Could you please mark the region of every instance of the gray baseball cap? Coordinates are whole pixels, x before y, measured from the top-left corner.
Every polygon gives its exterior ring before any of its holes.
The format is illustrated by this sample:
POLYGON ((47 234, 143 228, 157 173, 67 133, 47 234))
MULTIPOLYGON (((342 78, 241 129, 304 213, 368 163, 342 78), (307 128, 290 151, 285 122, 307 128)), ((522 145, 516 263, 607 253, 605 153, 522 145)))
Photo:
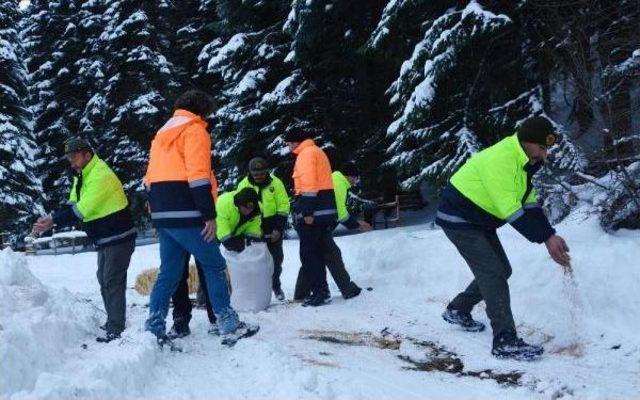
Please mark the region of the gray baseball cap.
POLYGON ((257 175, 266 174, 268 171, 268 164, 266 160, 264 158, 260 157, 256 157, 252 159, 251 159, 249 163, 249 170, 252 175, 257 175))
POLYGON ((65 155, 66 155, 83 150, 87 150, 93 152, 92 148, 88 141, 82 138, 78 137, 71 137, 65 141, 64 146, 65 155))

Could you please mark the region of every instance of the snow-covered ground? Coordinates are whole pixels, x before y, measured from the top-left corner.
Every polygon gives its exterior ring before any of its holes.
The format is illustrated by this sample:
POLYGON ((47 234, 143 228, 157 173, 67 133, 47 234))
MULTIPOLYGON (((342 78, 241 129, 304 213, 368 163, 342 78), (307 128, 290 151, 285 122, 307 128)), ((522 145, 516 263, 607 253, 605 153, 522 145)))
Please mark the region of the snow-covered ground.
MULTIPOLYGON (((447 301, 467 284, 472 275, 443 233, 430 225, 411 226, 337 238, 349 270, 357 284, 374 289, 345 302, 331 281, 333 303, 313 310, 296 304, 274 304, 266 311, 240 315, 243 319, 261 324, 261 332, 230 349, 220 345, 218 338, 207 334, 206 312, 195 309, 191 336, 181 340, 185 353, 160 352, 152 336, 142 331, 148 299, 128 289, 128 327, 122 340, 105 345, 94 342, 104 318, 95 274, 96 254, 25 257, 6 251, 0 253, 0 394, 1 398, 200 399, 272 398, 285 399, 506 399, 523 398, 628 399, 640 397, 640 234, 626 230, 613 235, 602 232, 594 220, 572 217, 556 228, 570 244, 574 270, 574 281, 552 262, 543 246, 530 244, 508 226, 499 232, 515 271, 510 279, 513 309, 520 333, 526 340, 546 345, 544 358, 533 363, 495 360, 490 354, 491 332, 466 333, 442 321, 440 315, 447 301)), ((140 270, 158 266, 158 245, 137 247, 128 274, 131 289, 140 270)), ((284 290, 291 297, 298 268, 298 241, 285 241, 284 290)), ((488 323, 482 306, 475 311, 476 318, 488 323)))

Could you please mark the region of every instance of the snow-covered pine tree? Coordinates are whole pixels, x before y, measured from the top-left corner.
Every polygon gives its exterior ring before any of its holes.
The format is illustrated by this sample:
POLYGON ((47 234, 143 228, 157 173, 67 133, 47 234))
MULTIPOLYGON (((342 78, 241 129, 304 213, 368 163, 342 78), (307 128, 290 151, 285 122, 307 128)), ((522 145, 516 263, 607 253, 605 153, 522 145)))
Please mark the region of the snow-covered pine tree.
POLYGON ((425 22, 438 18, 452 6, 450 1, 438 0, 434 1, 412 0, 395 0, 388 1, 382 12, 377 25, 367 40, 366 50, 384 58, 398 68, 406 58, 410 55, 415 43, 413 39, 423 36, 425 22))
POLYGON ((33 127, 38 150, 36 157, 38 175, 42 181, 44 192, 44 202, 47 210, 57 207, 66 198, 70 181, 68 164, 64 156, 63 144, 66 139, 77 132, 83 92, 72 84, 75 74, 74 62, 80 49, 77 33, 77 28, 74 18, 78 11, 74 0, 45 1, 35 0, 30 4, 24 30, 27 67, 30 75, 29 103, 34 120, 33 127))
POLYGON ((197 59, 204 46, 210 43, 220 35, 219 31, 217 9, 216 10, 217 0, 188 0, 181 3, 179 7, 172 13, 172 25, 176 27, 174 41, 171 47, 171 61, 175 68, 181 86, 194 86, 207 92, 211 92, 211 86, 217 83, 210 79, 211 75, 203 74, 202 63, 197 59))
POLYGON ((600 64, 597 72, 600 77, 603 92, 600 98, 599 105, 605 124, 605 137, 604 160, 596 160, 607 166, 611 178, 607 199, 602 205, 603 210, 601 224, 606 229, 618 229, 623 228, 640 229, 640 135, 633 121, 640 116, 640 105, 635 94, 640 86, 640 35, 637 22, 640 18, 640 2, 631 0, 622 0, 614 7, 605 2, 601 2, 608 15, 607 19, 601 23, 597 43, 600 64))
MULTIPOLYGON (((571 184, 593 185, 600 193, 591 200, 593 209, 601 215, 601 223, 605 229, 636 228, 640 226, 640 186, 637 182, 640 175, 637 165, 640 141, 632 122, 640 113, 640 108, 634 100, 634 92, 640 83, 640 76, 635 54, 640 46, 640 35, 636 22, 640 16, 640 2, 627 0, 614 3, 599 0, 574 3, 526 1, 521 3, 520 17, 523 21, 524 30, 537 46, 529 46, 528 53, 545 53, 547 76, 542 82, 545 88, 545 108, 552 108, 552 112, 568 115, 567 125, 585 147, 586 165, 584 172, 571 176, 571 184)), ((565 193, 575 192, 571 185, 563 185, 565 193)))
MULTIPOLYGON (((169 23, 174 4, 166 1, 152 2, 141 2, 133 0, 110 1, 104 17, 108 22, 105 30, 100 37, 98 45, 105 61, 104 74, 105 86, 101 89, 102 94, 94 97, 92 106, 99 121, 93 121, 93 128, 99 135, 95 140, 98 151, 114 169, 122 181, 126 191, 130 194, 134 209, 138 210, 142 205, 134 194, 143 190, 141 179, 145 172, 148 150, 153 136, 169 116, 174 96, 179 88, 173 66, 167 59, 172 41, 173 29, 169 23), (99 111, 104 103, 104 114, 99 111)), ((87 117, 90 121, 92 115, 88 112, 87 117)))
POLYGON ((102 129, 105 125, 106 105, 103 89, 105 85, 105 70, 106 66, 104 53, 101 48, 99 39, 107 24, 104 14, 108 6, 108 0, 89 0, 82 3, 77 17, 78 33, 79 39, 82 44, 82 49, 74 65, 78 68, 74 81, 75 85, 82 88, 85 95, 80 109, 79 134, 88 139, 96 146, 102 133, 102 129))
POLYGON ((31 116, 25 101, 27 94, 27 73, 23 58, 24 56, 16 28, 18 21, 17 2, 12 0, 0 0, 0 7, 0 232, 8 231, 12 233, 24 229, 28 226, 29 218, 43 212, 40 200, 41 185, 34 173, 35 167, 34 159, 35 145, 32 139, 31 116))
POLYGON ((305 90, 299 91, 297 102, 284 104, 279 114, 295 116, 295 120, 284 129, 297 129, 296 121, 301 121, 311 130, 317 132, 329 154, 334 168, 338 168, 343 161, 356 158, 361 164, 375 146, 368 142, 366 150, 363 144, 376 134, 376 129, 387 115, 386 106, 379 100, 383 98, 384 66, 360 50, 375 27, 379 14, 387 1, 354 1, 346 2, 327 0, 312 1, 294 0, 284 29, 291 37, 291 51, 287 58, 295 68, 297 85, 305 90))
POLYGON ((397 109, 396 118, 388 128, 388 134, 394 141, 389 149, 390 165, 395 166, 404 179, 402 183, 406 187, 413 187, 427 179, 441 183, 472 154, 490 143, 496 134, 488 130, 486 111, 492 106, 493 90, 489 90, 490 82, 504 72, 498 61, 497 47, 493 44, 506 32, 511 20, 508 16, 483 9, 477 2, 471 1, 465 7, 448 9, 442 16, 428 22, 422 40, 416 45, 410 58, 402 64, 399 78, 389 87, 390 103, 397 109))
POLYGON ((267 2, 255 0, 247 1, 229 0, 218 1, 216 11, 219 21, 214 25, 218 36, 204 47, 199 56, 200 68, 213 83, 212 88, 220 107, 216 115, 220 123, 215 128, 214 140, 216 153, 220 158, 222 168, 218 170, 221 188, 225 189, 234 186, 240 176, 246 172, 246 165, 249 159, 258 155, 266 156, 275 165, 280 160, 272 155, 279 153, 271 144, 280 132, 273 129, 273 120, 278 118, 267 112, 267 96, 288 73, 284 60, 288 50, 288 39, 281 29, 287 10, 284 0, 267 2))

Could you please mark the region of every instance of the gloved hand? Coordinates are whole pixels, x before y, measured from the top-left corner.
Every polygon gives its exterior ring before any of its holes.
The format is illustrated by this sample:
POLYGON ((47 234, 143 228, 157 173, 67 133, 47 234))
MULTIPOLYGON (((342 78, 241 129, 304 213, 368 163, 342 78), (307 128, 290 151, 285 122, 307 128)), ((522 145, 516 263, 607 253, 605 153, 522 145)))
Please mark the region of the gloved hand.
POLYGON ((222 243, 227 250, 235 252, 240 253, 245 249, 245 242, 244 237, 240 236, 235 236, 237 237, 232 237, 222 242, 222 243))

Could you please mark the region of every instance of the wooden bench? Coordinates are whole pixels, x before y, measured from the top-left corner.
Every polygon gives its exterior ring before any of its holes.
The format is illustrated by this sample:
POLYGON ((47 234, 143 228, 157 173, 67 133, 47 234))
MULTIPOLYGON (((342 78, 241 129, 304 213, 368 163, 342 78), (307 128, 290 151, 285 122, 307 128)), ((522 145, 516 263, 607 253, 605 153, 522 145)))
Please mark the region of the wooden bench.
POLYGON ((54 255, 67 253, 76 254, 76 253, 93 247, 85 232, 81 231, 68 231, 55 233, 52 236, 36 238, 29 237, 25 238, 26 253, 35 255, 42 254, 54 254, 54 255))
POLYGON ((396 195, 394 201, 390 202, 376 204, 372 223, 373 228, 375 229, 376 225, 383 224, 386 230, 391 222, 396 226, 401 222, 400 211, 403 210, 418 210, 424 208, 427 204, 422 197, 419 191, 411 191, 409 192, 402 192, 396 195), (382 216, 382 219, 377 218, 380 213, 382 216))

